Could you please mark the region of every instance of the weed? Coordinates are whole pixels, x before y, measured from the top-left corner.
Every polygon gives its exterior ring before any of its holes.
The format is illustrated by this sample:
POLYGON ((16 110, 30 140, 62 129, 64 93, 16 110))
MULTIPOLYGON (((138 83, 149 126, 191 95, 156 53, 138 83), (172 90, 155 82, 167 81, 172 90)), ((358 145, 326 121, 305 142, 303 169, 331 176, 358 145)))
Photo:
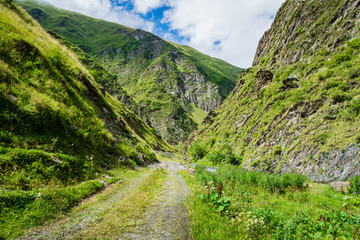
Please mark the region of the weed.
POLYGON ((360 194, 360 175, 357 175, 349 179, 350 184, 349 191, 350 193, 355 194, 360 194))

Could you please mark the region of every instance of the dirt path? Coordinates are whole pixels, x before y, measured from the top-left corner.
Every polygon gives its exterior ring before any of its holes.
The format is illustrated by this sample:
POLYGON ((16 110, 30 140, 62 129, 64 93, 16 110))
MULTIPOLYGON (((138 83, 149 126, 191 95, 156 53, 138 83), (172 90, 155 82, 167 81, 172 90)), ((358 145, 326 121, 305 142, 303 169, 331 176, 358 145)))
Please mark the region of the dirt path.
POLYGON ((125 233, 125 239, 137 239, 141 240, 154 239, 160 240, 177 239, 191 239, 190 234, 188 220, 188 212, 183 203, 186 198, 189 194, 189 189, 186 185, 181 176, 175 172, 182 170, 188 170, 187 166, 179 163, 170 162, 163 162, 152 167, 163 168, 169 171, 168 179, 163 188, 160 197, 155 201, 152 204, 146 213, 144 218, 145 220, 144 224, 138 227, 137 230, 131 233, 125 233))
POLYGON ((68 214, 68 216, 50 225, 44 226, 37 228, 31 229, 26 236, 20 239, 130 239, 190 239, 187 211, 182 203, 190 192, 180 175, 176 174, 177 171, 185 170, 189 169, 186 165, 174 162, 163 162, 149 167, 152 169, 146 171, 122 186, 117 185, 109 187, 102 192, 86 200, 68 214), (163 180, 154 181, 154 177, 161 168, 167 170, 167 175, 163 173, 163 180), (138 201, 144 201, 143 205, 138 201), (98 231, 104 229, 104 232, 98 231))

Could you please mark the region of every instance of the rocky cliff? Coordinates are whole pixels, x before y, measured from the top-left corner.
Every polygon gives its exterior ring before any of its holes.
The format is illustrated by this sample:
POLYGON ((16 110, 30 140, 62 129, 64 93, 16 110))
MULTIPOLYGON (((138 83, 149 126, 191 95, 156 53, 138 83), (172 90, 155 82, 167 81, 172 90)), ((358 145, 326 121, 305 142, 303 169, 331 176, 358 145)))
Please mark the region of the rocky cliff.
POLYGON ((329 1, 313 0, 308 1, 296 0, 288 0, 281 7, 270 30, 265 33, 260 42, 256 54, 253 67, 242 73, 234 90, 220 108, 207 117, 199 129, 190 136, 188 145, 195 143, 203 148, 209 160, 213 160, 225 147, 236 155, 236 163, 242 164, 244 168, 275 172, 289 172, 294 171, 306 174, 315 181, 325 182, 344 179, 359 173, 360 113, 360 0, 329 1))
POLYGON ((185 140, 201 121, 208 111, 215 110, 235 86, 237 76, 242 70, 218 59, 214 59, 186 46, 180 46, 162 39, 148 32, 138 29, 134 29, 116 24, 90 18, 83 15, 56 9, 52 7, 38 4, 32 1, 20 1, 19 3, 45 28, 78 46, 111 74, 117 76, 117 81, 110 84, 105 81, 101 82, 105 89, 120 100, 125 100, 123 103, 159 132, 169 143, 176 144, 185 140), (126 97, 120 89, 124 89, 132 100, 126 97))

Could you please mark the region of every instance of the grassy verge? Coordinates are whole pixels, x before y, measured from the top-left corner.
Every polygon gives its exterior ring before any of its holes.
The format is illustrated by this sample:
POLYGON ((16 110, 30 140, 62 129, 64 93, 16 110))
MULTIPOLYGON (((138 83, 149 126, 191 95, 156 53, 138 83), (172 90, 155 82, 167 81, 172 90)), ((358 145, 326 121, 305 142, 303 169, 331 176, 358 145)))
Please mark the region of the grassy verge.
POLYGON ((0 202, 1 206, 0 211, 0 230, 1 228, 0 239, 4 237, 4 239, 16 237, 30 227, 39 225, 71 209, 71 207, 78 203, 83 199, 92 195, 99 191, 103 188, 103 184, 95 180, 93 181, 88 181, 75 186, 60 188, 47 188, 42 190, 24 191, 0 191, 0 202))
MULTIPOLYGON (((182 174, 192 192, 188 205, 190 211, 191 229, 193 239, 312 239, 360 239, 359 232, 360 226, 359 199, 354 196, 336 192, 328 186, 319 184, 313 184, 309 186, 299 187, 294 183, 282 188, 281 182, 271 181, 273 185, 279 187, 272 188, 259 184, 254 184, 251 179, 255 178, 256 174, 250 172, 245 179, 240 180, 239 168, 225 166, 219 168, 217 173, 210 173, 198 168, 193 178, 188 174, 182 174)), ((293 176, 282 182, 293 182, 293 176)), ((262 180, 258 178, 256 182, 262 180)))

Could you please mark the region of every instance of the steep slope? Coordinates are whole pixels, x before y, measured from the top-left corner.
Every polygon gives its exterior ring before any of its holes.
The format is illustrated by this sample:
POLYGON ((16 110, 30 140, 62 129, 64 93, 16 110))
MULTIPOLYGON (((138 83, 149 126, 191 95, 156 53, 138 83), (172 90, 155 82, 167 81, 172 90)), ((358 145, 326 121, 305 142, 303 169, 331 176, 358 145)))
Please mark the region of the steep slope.
MULTIPOLYGON (((241 69, 233 66, 218 59, 214 59, 186 46, 180 46, 162 39, 150 33, 138 29, 134 29, 112 23, 90 18, 83 15, 54 8, 48 5, 41 5, 31 1, 18 1, 44 28, 53 32, 71 42, 79 47, 112 74, 118 77, 117 86, 123 87, 136 104, 125 102, 123 103, 157 130, 169 143, 176 144, 186 139, 189 133, 193 131, 202 120, 206 113, 217 108, 234 87, 241 69)), ((110 91, 109 84, 104 86, 114 97, 123 96, 115 91, 110 91)))
POLYGON ((228 161, 242 165, 248 168, 279 172, 297 171, 306 174, 316 181, 329 181, 347 178, 359 172, 360 136, 358 132, 360 125, 359 115, 360 111, 360 0, 314 1, 288 0, 281 7, 270 30, 265 33, 259 44, 253 67, 242 73, 232 94, 226 99, 221 107, 207 117, 197 131, 190 136, 188 144, 193 144, 190 148, 190 153, 198 158, 206 154, 206 158, 215 162, 228 161))
MULTIPOLYGON (((75 54, 59 43, 45 31, 23 10, 11 1, 1 0, 0 5, 0 74, 1 78, 0 89, 0 168, 2 173, 0 177, 1 188, 10 189, 21 189, 28 190, 46 185, 52 181, 56 183, 68 185, 71 179, 83 180, 95 177, 94 173, 121 164, 133 162, 140 164, 155 161, 152 149, 167 151, 171 149, 152 129, 109 94, 95 82, 93 77, 84 66, 80 64, 75 54)), ((92 69, 94 73, 101 74, 100 70, 92 69)))

